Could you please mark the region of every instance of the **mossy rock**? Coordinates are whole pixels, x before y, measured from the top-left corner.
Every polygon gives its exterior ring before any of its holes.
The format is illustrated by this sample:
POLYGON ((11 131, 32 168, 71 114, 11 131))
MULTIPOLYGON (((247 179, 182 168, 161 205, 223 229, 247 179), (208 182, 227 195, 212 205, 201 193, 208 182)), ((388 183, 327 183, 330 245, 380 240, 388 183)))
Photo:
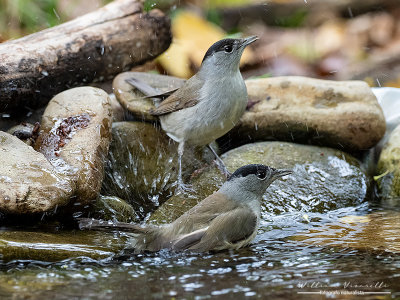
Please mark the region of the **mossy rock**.
POLYGON ((127 222, 139 221, 138 215, 135 212, 132 206, 124 200, 118 197, 114 196, 106 196, 100 195, 96 201, 94 202, 90 216, 96 219, 108 220, 112 221, 127 222))
MULTIPOLYGON (((173 194, 178 172, 178 163, 177 144, 173 141, 155 124, 139 122, 115 122, 112 129, 113 139, 110 148, 102 190, 103 195, 116 196, 125 200, 143 217, 149 212, 156 208, 173 194)), ((208 149, 202 148, 194 149, 187 147, 184 153, 182 163, 183 174, 186 181, 190 180, 190 176, 194 170, 212 161, 213 157, 208 149)))
MULTIPOLYGON (((222 158, 228 168, 232 172, 243 165, 257 163, 265 164, 277 168, 286 168, 293 169, 293 174, 275 182, 269 187, 264 195, 263 208, 263 214, 279 214, 291 211, 318 212, 322 213, 344 207, 357 205, 368 199, 369 193, 370 181, 363 170, 359 161, 350 155, 341 151, 329 148, 296 144, 284 142, 259 142, 261 143, 248 144, 232 150, 224 154, 222 158)), ((149 221, 155 224, 169 223, 220 187, 226 179, 216 167, 212 166, 207 168, 192 180, 195 194, 183 196, 179 195, 171 198, 153 213, 149 221)))
POLYGON ((33 260, 53 262, 75 257, 79 257, 83 256, 95 259, 102 259, 110 257, 116 253, 127 247, 127 238, 111 233, 88 231, 63 231, 55 233, 51 233, 30 231, 0 231, 0 257, 3 262, 7 262, 13 260, 33 260))
POLYGON ((377 174, 386 174, 378 179, 378 186, 381 198, 385 205, 392 206, 400 206, 400 124, 391 133, 388 140, 384 146, 380 155, 379 160, 377 166, 377 174))

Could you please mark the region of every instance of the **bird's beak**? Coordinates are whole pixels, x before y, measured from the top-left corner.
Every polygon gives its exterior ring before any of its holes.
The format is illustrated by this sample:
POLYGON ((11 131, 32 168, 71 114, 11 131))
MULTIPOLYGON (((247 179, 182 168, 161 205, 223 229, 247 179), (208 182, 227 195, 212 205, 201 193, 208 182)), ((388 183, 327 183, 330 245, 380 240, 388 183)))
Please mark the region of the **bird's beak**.
POLYGON ((245 47, 250 44, 256 41, 257 39, 258 41, 258 37, 256 36, 249 36, 251 37, 244 38, 243 37, 241 46, 244 47, 245 47))
POLYGON ((281 177, 292 174, 294 172, 291 170, 284 169, 278 170, 280 169, 275 169, 273 172, 272 177, 275 179, 281 178, 281 177))

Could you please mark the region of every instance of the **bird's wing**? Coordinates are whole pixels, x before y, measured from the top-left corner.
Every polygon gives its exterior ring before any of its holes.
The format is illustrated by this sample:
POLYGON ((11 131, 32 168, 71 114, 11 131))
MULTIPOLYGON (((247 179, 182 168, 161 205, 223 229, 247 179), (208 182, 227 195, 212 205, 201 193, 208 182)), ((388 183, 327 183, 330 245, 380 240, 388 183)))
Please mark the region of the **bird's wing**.
POLYGON ((248 208, 244 207, 239 207, 222 214, 213 219, 208 227, 193 232, 182 236, 173 242, 172 247, 175 250, 180 250, 189 249, 199 251, 221 250, 230 248, 237 243, 239 243, 251 237, 255 230, 257 230, 257 217, 255 213, 248 208))
POLYGON ((138 90, 142 92, 145 96, 139 98, 145 99, 148 98, 160 98, 163 100, 165 99, 173 93, 179 89, 175 89, 168 91, 164 92, 160 92, 158 89, 154 88, 145 82, 141 80, 134 77, 132 77, 125 80, 125 81, 134 87, 138 90))
POLYGON ((195 76, 193 76, 179 89, 163 101, 160 104, 156 109, 151 109, 149 114, 156 115, 162 115, 173 112, 178 111, 185 108, 191 107, 195 105, 199 102, 200 94, 199 92, 202 86, 203 82, 195 76))

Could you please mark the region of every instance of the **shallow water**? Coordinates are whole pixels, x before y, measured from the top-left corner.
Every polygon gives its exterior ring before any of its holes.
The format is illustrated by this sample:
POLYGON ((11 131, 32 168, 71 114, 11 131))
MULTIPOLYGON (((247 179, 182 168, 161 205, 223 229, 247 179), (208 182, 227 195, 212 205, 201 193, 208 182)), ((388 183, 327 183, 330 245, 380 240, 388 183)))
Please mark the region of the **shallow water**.
MULTIPOLYGON (((0 299, 146 299, 150 298, 205 299, 211 298, 228 299, 240 299, 248 296, 265 299, 325 299, 324 293, 330 293, 329 297, 339 299, 362 293, 364 299, 389 299, 400 298, 400 254, 379 249, 354 247, 350 244, 343 247, 342 242, 350 239, 354 245, 364 242, 365 235, 357 236, 354 232, 365 230, 363 220, 357 223, 340 222, 340 218, 350 215, 365 215, 380 209, 370 207, 365 203, 359 206, 343 208, 322 214, 318 213, 303 214, 290 212, 277 216, 265 214, 257 238, 250 247, 237 251, 201 254, 162 251, 158 253, 134 255, 127 249, 118 254, 103 260, 94 260, 82 257, 51 263, 35 261, 13 261, 1 264, 0 287, 0 299), (314 229, 322 228, 328 224, 332 225, 328 228, 348 228, 329 233, 330 243, 326 245, 324 235, 316 234, 314 229)), ((399 231, 395 229, 389 233, 386 243, 398 243, 400 239, 399 231)), ((385 223, 388 216, 393 217, 393 212, 380 211, 374 222, 385 223)))

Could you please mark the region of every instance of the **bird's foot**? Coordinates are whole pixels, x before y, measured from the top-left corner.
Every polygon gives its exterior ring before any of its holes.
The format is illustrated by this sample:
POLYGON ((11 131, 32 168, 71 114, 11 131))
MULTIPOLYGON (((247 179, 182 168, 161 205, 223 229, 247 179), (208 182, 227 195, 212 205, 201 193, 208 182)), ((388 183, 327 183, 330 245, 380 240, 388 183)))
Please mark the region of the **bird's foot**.
POLYGON ((226 178, 227 179, 233 174, 230 172, 229 171, 223 162, 218 160, 216 160, 214 161, 218 168, 221 172, 226 178))
POLYGON ((175 190, 175 195, 185 195, 194 193, 194 188, 193 190, 192 185, 186 184, 180 181, 178 181, 177 184, 177 186, 175 190))

